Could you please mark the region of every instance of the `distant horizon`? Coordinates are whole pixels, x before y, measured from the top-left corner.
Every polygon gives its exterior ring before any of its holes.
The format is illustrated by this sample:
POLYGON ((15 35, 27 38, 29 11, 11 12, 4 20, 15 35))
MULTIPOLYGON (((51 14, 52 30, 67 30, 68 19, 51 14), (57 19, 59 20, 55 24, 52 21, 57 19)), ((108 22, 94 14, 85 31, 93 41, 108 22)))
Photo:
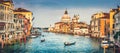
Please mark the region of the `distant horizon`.
POLYGON ((24 0, 13 0, 15 8, 18 8, 19 7, 27 9, 33 12, 33 17, 35 17, 34 21, 33 22, 33 26, 36 27, 43 27, 41 28, 45 27, 49 27, 51 25, 53 26, 55 22, 59 22, 60 21, 62 16, 63 16, 65 10, 67 7, 68 13, 72 19, 74 14, 79 14, 80 16, 80 21, 87 22, 85 23, 90 24, 91 16, 96 13, 100 12, 104 12, 109 13, 110 9, 118 8, 117 7, 117 5, 120 5, 120 0, 108 0, 110 1, 102 0, 96 0, 92 1, 84 0, 68 0, 70 1, 66 0, 58 0, 60 1, 56 0, 35 0, 37 1, 33 0, 28 1, 24 0))

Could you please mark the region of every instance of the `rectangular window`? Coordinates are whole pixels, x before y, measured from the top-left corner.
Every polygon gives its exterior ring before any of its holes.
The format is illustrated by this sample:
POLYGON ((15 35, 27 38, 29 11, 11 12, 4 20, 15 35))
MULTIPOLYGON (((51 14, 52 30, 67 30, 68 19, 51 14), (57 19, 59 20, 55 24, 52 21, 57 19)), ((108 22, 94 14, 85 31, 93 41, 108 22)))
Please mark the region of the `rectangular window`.
POLYGON ((0 9, 2 9, 3 11, 4 7, 3 5, 2 5, 0 5, 0 9))
POLYGON ((4 30, 4 26, 0 26, 0 30, 4 30))
POLYGON ((0 12, 0 20, 4 20, 4 13, 2 12, 0 12))

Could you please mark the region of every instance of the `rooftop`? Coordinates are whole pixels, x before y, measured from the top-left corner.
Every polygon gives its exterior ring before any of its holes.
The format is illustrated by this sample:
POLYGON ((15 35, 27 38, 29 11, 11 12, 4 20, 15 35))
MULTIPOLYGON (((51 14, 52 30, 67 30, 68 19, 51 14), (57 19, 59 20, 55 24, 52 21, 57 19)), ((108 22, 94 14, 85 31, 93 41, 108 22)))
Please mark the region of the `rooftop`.
POLYGON ((0 0, 0 3, 5 2, 9 2, 13 3, 13 1, 11 0, 0 0))
POLYGON ((13 11, 15 12, 32 12, 26 9, 20 8, 18 8, 13 11))

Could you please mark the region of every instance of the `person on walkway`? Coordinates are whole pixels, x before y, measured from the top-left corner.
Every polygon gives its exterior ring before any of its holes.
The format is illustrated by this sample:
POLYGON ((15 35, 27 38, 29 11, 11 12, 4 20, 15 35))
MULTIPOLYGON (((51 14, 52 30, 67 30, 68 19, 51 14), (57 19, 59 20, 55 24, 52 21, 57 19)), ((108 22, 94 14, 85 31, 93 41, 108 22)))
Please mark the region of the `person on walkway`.
POLYGON ((10 44, 9 38, 7 33, 6 35, 5 40, 6 45, 7 44, 10 44))
POLYGON ((26 43, 26 37, 25 33, 22 33, 24 42, 25 45, 26 43))
POLYGON ((2 36, 0 34, 0 42, 2 47, 1 48, 5 47, 4 46, 4 41, 2 40, 2 36))

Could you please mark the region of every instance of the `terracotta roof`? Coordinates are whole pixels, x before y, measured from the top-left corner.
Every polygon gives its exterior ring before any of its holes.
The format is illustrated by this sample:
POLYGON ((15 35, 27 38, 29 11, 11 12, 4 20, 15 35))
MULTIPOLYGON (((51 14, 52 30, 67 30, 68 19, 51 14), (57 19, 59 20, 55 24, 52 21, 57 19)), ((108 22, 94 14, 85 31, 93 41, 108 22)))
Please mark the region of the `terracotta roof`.
POLYGON ((0 4, 2 2, 9 2, 13 3, 13 1, 11 0, 0 0, 0 4))
POLYGON ((110 15, 109 13, 108 13, 104 13, 106 18, 107 16, 109 19, 110 15))
POLYGON ((87 23, 81 22, 77 23, 80 24, 85 24, 87 23))
POLYGON ((105 16, 101 18, 110 18, 110 14, 108 13, 104 13, 105 16))
POLYGON ((30 11, 22 8, 18 8, 13 11, 15 12, 32 12, 30 11))
POLYGON ((65 25, 69 26, 69 24, 67 23, 63 23, 62 26, 66 26, 65 25))
POLYGON ((89 28, 87 27, 80 27, 80 29, 85 28, 89 28))
POLYGON ((64 22, 57 22, 54 24, 59 24, 64 22))

